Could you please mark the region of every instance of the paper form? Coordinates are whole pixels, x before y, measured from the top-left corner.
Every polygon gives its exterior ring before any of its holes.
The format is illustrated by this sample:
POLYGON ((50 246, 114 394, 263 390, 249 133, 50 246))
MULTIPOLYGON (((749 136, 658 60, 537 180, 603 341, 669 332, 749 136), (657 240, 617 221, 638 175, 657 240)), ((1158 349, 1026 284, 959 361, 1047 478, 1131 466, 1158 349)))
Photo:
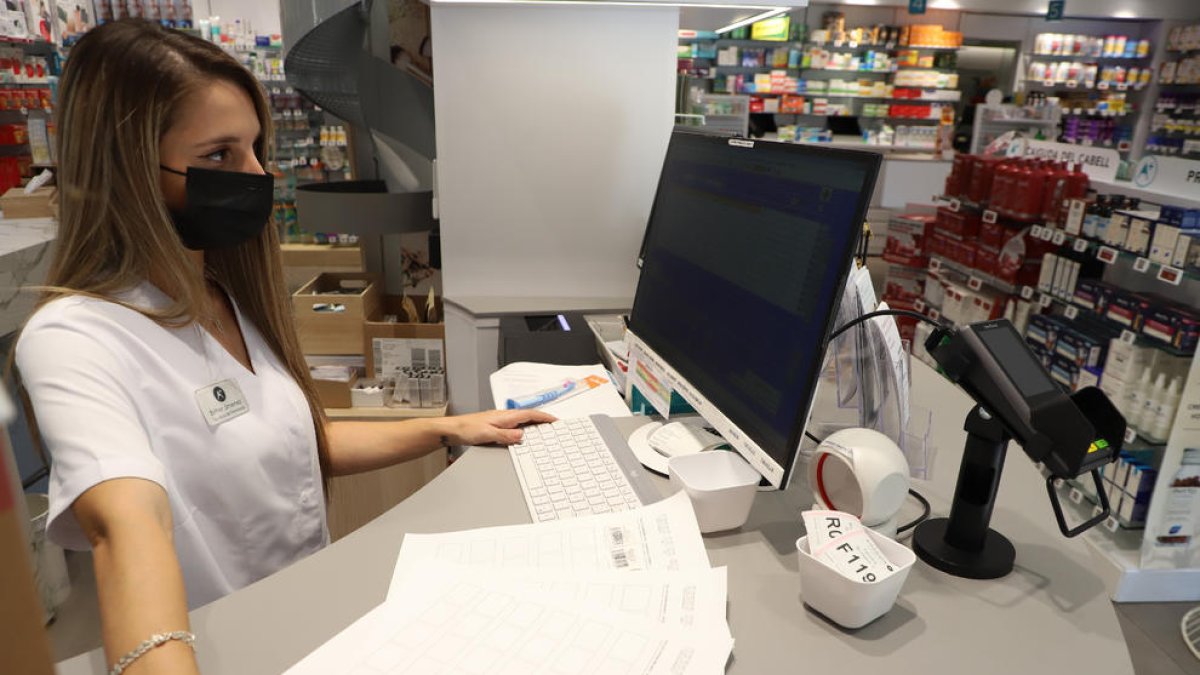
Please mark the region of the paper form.
POLYGON ((569 366, 523 362, 509 364, 493 373, 489 379, 495 407, 504 410, 506 399, 520 397, 561 385, 565 380, 599 376, 609 383, 559 401, 549 403, 537 408, 560 418, 586 417, 593 414, 605 414, 611 417, 626 417, 632 415, 603 365, 569 366))
POLYGON ((390 589, 402 584, 406 565, 424 560, 499 568, 567 569, 577 572, 597 570, 702 570, 710 567, 691 503, 684 492, 679 493, 639 509, 535 524, 496 527, 437 534, 405 534, 390 589))
POLYGON ((671 391, 665 369, 658 362, 639 342, 635 341, 629 347, 629 369, 627 391, 634 385, 642 395, 655 409, 664 418, 669 420, 671 391))
POLYGON ((427 582, 406 584, 402 593, 372 610, 286 672, 290 675, 377 675, 399 673, 496 673, 505 674, 552 673, 634 675, 658 674, 673 675, 722 672, 733 647, 726 629, 681 629, 605 609, 559 603, 540 595, 469 579, 450 580, 444 573, 427 582))
POLYGON ((660 571, 626 571, 594 570, 582 574, 569 570, 501 569, 449 564, 426 560, 406 567, 404 574, 389 591, 389 602, 415 591, 412 587, 467 579, 495 588, 503 588, 519 594, 534 596, 559 605, 605 609, 670 627, 714 630, 726 634, 727 568, 668 572, 660 571))

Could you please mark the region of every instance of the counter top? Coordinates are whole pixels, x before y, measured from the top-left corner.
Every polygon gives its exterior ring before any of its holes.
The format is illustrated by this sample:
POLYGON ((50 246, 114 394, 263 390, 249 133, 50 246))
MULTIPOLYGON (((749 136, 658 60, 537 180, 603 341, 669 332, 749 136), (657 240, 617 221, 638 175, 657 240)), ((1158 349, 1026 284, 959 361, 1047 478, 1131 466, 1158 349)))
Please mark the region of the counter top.
POLYGON ((8 334, 21 326, 32 310, 36 299, 35 294, 24 288, 43 283, 50 262, 52 246, 57 234, 57 222, 50 218, 0 219, 0 335, 8 334))
MULTIPOLYGON (((1082 672, 1099 675, 1126 675, 1134 671, 1117 617, 1083 541, 1060 536, 1039 472, 1018 448, 1009 453, 992 523, 1016 545, 1016 569, 1005 578, 987 581, 953 578, 919 562, 913 568, 894 608, 882 618, 855 632, 838 628, 804 605, 794 540, 803 532, 798 513, 811 504, 811 494, 801 480, 785 491, 763 492, 756 497, 749 521, 740 528, 703 537, 711 564, 729 567, 728 617, 736 644, 727 671, 731 675, 801 669, 816 672, 872 672, 885 663, 888 673, 920 675, 951 672, 988 674, 1082 672)), ((206 673, 279 673, 384 600, 403 535, 409 532, 435 532, 530 522, 508 451, 502 448, 472 448, 441 475, 398 506, 331 546, 263 580, 190 613, 200 667, 206 673)), ((948 513, 965 436, 961 424, 972 402, 924 364, 913 363, 913 386, 923 401, 938 402, 931 433, 937 452, 932 479, 914 481, 914 487, 929 499, 935 516, 948 513)), ((103 654, 98 649, 59 663, 59 674, 103 673, 103 654)), ((626 434, 646 421, 639 418, 618 418, 618 424, 626 434)), ((655 479, 664 495, 669 491, 665 479, 655 479)), ((906 521, 912 505, 900 514, 906 521)))
MULTIPOLYGON (((952 158, 943 158, 928 150, 913 148, 867 144, 861 138, 850 135, 840 135, 834 137, 833 141, 826 142, 798 141, 797 144, 844 149, 860 150, 883 155, 885 159, 910 161, 951 162, 952 158)), ((763 140, 778 141, 778 136, 774 133, 768 133, 763 136, 763 140)))

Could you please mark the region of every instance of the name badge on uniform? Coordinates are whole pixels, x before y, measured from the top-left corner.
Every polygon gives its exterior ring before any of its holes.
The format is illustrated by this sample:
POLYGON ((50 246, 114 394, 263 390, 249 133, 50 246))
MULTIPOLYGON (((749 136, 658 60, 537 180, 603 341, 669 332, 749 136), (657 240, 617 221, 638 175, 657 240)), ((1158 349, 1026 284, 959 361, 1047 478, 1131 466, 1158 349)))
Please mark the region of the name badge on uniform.
POLYGON ((214 427, 248 412, 249 408, 244 396, 235 380, 228 379, 196 390, 195 397, 201 411, 210 427, 214 427))

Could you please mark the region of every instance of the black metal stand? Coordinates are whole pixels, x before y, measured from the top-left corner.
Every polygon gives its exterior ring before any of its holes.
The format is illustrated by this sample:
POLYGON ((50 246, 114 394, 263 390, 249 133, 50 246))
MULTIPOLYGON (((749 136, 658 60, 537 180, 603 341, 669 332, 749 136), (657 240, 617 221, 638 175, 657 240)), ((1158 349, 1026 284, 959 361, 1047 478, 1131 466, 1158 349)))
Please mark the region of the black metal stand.
POLYGON ((913 534, 913 550, 920 559, 938 569, 956 576, 979 579, 1002 578, 1012 570, 1015 558, 1015 549, 1009 540, 989 527, 1010 437, 1001 423, 977 405, 968 415, 964 427, 968 434, 949 518, 930 519, 919 525, 913 534))

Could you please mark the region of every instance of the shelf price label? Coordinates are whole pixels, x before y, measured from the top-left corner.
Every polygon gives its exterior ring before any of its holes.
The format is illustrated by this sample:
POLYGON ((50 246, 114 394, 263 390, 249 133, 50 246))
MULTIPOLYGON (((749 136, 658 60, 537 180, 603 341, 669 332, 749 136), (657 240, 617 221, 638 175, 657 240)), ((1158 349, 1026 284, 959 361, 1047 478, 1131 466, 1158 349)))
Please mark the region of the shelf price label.
POLYGON ((998 213, 992 210, 984 210, 982 216, 982 220, 984 223, 993 224, 997 222, 998 213))
POLYGON ((940 319, 942 317, 938 309, 930 307, 929 310, 929 314, 930 318, 934 319, 935 321, 940 319))
POLYGON ((920 299, 916 299, 914 302, 914 308, 919 312, 924 312, 926 308, 926 303, 920 299))
POLYGON ((1113 533, 1117 532, 1120 526, 1119 522, 1115 516, 1110 515, 1105 521, 1104 524, 1105 529, 1113 533))
POLYGON ((1125 432, 1124 439, 1124 444, 1131 444, 1135 443, 1137 439, 1137 435, 1133 428, 1127 427, 1125 432))
POLYGON ((1078 308, 1073 305, 1068 305, 1065 310, 1065 315, 1069 320, 1073 320, 1077 318, 1078 314, 1078 308))
POLYGON ((1099 260, 1107 264, 1114 264, 1118 258, 1118 254, 1117 250, 1107 246, 1100 246, 1097 251, 1096 256, 1099 260))
POLYGON ((951 211, 955 212, 959 212, 961 209, 961 201, 957 198, 951 198, 949 202, 949 207, 951 211))
POLYGON ((1128 88, 1128 84, 1126 83, 1117 83, 1116 86, 1117 91, 1126 91, 1128 88))
POLYGON ((1030 286, 1025 286, 1021 288, 1020 294, 1021 298, 1028 301, 1032 299, 1034 294, 1034 289, 1030 286))
POLYGON ((1082 503, 1083 499, 1083 494, 1078 488, 1072 487, 1068 495, 1071 502, 1078 504, 1082 503))
POLYGON ((1041 234, 1041 239, 1047 242, 1051 242, 1053 239, 1055 230, 1047 227, 1043 227, 1041 234))
POLYGON ((1048 79, 1043 81, 1043 86, 1048 87, 1054 87, 1055 85, 1055 81, 1051 79, 1048 79))
POLYGON ((982 287, 983 283, 981 279, 975 276, 971 276, 968 280, 968 286, 971 290, 975 291, 979 291, 982 287))
POLYGON ((930 258, 929 265, 928 267, 930 272, 937 273, 941 268, 941 260, 937 258, 930 258))
POLYGON ((1130 345, 1134 345, 1136 338, 1136 334, 1132 331, 1127 329, 1123 329, 1120 338, 1123 343, 1130 345))
POLYGON ((1060 230, 1056 230, 1053 234, 1053 245, 1061 245, 1065 242, 1066 238, 1066 234, 1060 230))
POLYGON ((1109 83, 1105 81, 1101 81, 1096 84, 1095 88, 1099 90, 1106 90, 1110 87, 1109 83))
POLYGON ((1067 80, 1065 83, 1066 88, 1070 89, 1074 89, 1078 87, 1078 80, 1067 80))
POLYGON ((1040 297, 1040 306, 1043 308, 1047 308, 1051 305, 1053 301, 1053 297, 1048 294, 1042 294, 1040 297))
POLYGON ((1157 276, 1158 280, 1177 286, 1181 283, 1183 276, 1182 271, 1177 268, 1166 266, 1162 266, 1158 271, 1157 276))
POLYGON ((1148 258, 1142 257, 1138 257, 1135 261, 1133 267, 1134 270, 1140 273, 1144 273, 1147 272, 1150 266, 1150 262, 1148 258))
POLYGON ((1040 225, 1033 225, 1030 229, 1030 236, 1033 238, 1040 239, 1042 236, 1043 227, 1040 225))
POLYGON ((1131 148, 1131 142, 1127 140, 1123 140, 1118 142, 1117 147, 1118 151, 1123 152, 1128 152, 1131 148))
POLYGON ((1075 252, 1079 252, 1081 253, 1086 251, 1088 247, 1088 243, 1086 239, 1081 238, 1077 238, 1074 242, 1073 248, 1075 252))

